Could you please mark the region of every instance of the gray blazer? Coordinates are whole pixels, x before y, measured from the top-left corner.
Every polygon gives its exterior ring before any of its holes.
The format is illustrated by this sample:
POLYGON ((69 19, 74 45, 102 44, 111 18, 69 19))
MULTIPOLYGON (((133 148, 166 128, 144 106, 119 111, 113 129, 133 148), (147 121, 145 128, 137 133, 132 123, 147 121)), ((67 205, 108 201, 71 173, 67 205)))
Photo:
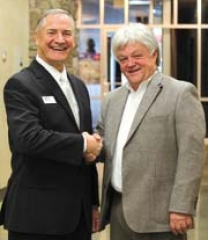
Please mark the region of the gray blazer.
MULTIPOLYGON (((161 232, 170 230, 169 223, 169 211, 193 214, 195 213, 196 202, 199 191, 205 153, 204 145, 205 129, 205 124, 204 113, 195 87, 191 84, 187 82, 177 80, 158 72, 151 81, 144 96, 137 112, 128 136, 123 153, 122 171, 123 191, 122 195, 123 211, 126 222, 133 231, 138 232, 161 232)), ((112 163, 112 158, 114 153, 120 122, 127 98, 128 94, 128 89, 124 86, 108 94, 104 100, 102 106, 101 116, 97 128, 98 132, 104 136, 105 150, 105 161, 102 196, 101 223, 101 229, 103 229, 110 219, 110 209, 112 197, 111 181, 112 163)))

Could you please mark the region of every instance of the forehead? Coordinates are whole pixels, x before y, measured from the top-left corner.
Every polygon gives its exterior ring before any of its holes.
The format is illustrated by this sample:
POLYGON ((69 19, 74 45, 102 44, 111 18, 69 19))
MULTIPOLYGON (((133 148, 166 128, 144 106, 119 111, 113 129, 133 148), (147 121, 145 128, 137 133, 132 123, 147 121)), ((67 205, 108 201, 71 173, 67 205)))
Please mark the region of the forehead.
POLYGON ((117 53, 120 54, 124 52, 132 53, 135 52, 148 51, 147 47, 143 44, 136 42, 130 43, 132 42, 126 44, 126 45, 118 47, 117 53))
POLYGON ((63 14, 52 14, 54 15, 49 15, 45 17, 42 27, 42 28, 51 29, 61 28, 68 29, 72 29, 73 27, 72 21, 71 20, 67 15, 63 14))

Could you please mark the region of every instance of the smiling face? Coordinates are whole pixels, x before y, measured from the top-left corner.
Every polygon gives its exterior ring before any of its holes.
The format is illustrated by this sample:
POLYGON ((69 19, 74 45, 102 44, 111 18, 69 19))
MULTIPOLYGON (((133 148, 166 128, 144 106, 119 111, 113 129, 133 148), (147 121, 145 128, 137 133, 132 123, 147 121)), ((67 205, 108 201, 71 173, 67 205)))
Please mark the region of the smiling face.
POLYGON ((49 15, 44 18, 43 24, 39 30, 37 30, 36 35, 37 53, 39 57, 59 71, 62 71, 63 67, 66 62, 68 58, 70 53, 75 46, 74 37, 74 32, 73 25, 71 21, 67 15, 63 14, 52 14, 54 15, 49 15))
POLYGON ((138 43, 129 43, 123 47, 120 47, 117 51, 117 58, 119 62, 122 73, 125 75, 133 89, 136 90, 139 86, 141 82, 146 80, 153 74, 156 69, 156 67, 157 51, 154 51, 151 55, 148 49, 143 45, 138 43))

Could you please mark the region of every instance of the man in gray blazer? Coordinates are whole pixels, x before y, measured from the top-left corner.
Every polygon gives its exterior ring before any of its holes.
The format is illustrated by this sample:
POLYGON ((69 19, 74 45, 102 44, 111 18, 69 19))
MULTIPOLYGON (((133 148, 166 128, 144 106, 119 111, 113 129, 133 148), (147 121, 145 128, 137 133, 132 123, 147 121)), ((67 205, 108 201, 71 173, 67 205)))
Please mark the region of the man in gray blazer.
POLYGON ((159 62, 159 51, 157 42, 153 33, 142 24, 131 24, 117 31, 112 41, 112 50, 120 66, 122 72, 128 80, 125 85, 108 94, 103 101, 101 115, 98 125, 97 130, 104 138, 105 155, 104 160, 105 164, 104 173, 100 229, 104 229, 107 223, 111 223, 110 232, 111 240, 173 240, 186 239, 186 231, 194 227, 193 218, 196 207, 196 203, 199 190, 205 152, 204 151, 205 124, 204 113, 195 87, 188 82, 176 80, 157 71, 157 66, 159 62))

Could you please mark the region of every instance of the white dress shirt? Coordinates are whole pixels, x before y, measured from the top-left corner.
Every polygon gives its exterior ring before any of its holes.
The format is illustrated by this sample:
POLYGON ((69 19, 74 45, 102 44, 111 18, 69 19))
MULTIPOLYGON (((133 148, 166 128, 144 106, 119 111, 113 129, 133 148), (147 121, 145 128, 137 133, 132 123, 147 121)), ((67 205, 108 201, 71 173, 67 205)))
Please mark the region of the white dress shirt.
POLYGON ((70 83, 67 77, 67 72, 65 66, 64 67, 62 72, 60 72, 53 67, 47 63, 37 55, 36 58, 36 59, 38 62, 40 64, 49 72, 56 81, 62 90, 65 95, 70 106, 74 115, 78 127, 80 126, 79 111, 78 105, 73 91, 70 83))

